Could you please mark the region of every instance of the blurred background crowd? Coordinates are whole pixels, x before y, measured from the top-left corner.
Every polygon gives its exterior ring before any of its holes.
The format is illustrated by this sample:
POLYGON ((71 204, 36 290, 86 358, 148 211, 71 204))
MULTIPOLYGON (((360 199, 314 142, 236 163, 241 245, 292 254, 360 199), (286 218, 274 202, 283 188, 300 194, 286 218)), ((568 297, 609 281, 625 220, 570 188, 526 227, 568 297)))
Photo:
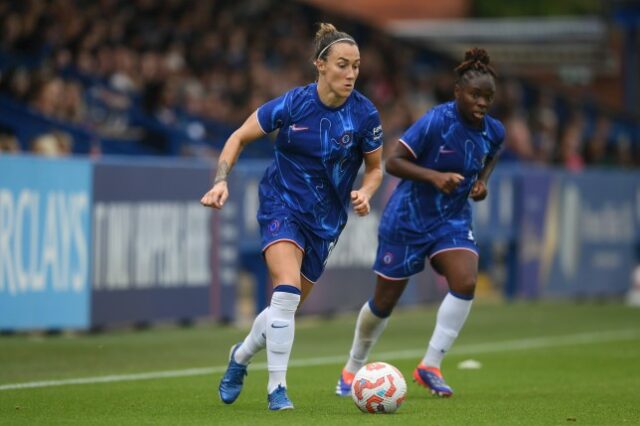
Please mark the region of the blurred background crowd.
MULTIPOLYGON (((380 110, 387 144, 395 140, 408 126, 433 105, 452 98, 454 80, 452 69, 463 54, 453 57, 392 36, 388 32, 343 15, 334 15, 310 4, 284 0, 28 0, 17 2, 0 2, 0 152, 31 151, 45 155, 94 154, 216 156, 228 135, 258 106, 293 87, 314 81, 311 42, 319 21, 328 21, 354 36, 360 45, 362 68, 357 86, 380 110)), ((640 127, 636 116, 622 109, 604 107, 600 102, 511 74, 495 62, 501 81, 493 114, 504 122, 508 134, 502 160, 556 164, 576 171, 588 165, 633 167, 640 164, 640 127)), ((266 140, 249 146, 245 156, 270 157, 272 148, 266 140)))

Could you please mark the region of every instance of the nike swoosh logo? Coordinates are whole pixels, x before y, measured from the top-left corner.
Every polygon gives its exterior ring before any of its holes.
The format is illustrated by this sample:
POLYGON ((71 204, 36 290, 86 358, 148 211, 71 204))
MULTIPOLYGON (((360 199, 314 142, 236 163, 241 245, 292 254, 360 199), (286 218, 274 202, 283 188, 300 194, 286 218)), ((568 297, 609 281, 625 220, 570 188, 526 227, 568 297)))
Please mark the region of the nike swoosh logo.
POLYGON ((290 126, 291 130, 295 132, 300 131, 304 131, 310 129, 307 127, 299 127, 295 124, 294 124, 290 126))
POLYGON ((278 324, 273 323, 272 322, 271 327, 277 329, 281 328, 285 328, 288 327, 288 324, 276 325, 278 324))
POLYGON ((440 147, 439 152, 442 154, 450 154, 455 153, 455 151, 450 149, 445 149, 444 147, 440 147))

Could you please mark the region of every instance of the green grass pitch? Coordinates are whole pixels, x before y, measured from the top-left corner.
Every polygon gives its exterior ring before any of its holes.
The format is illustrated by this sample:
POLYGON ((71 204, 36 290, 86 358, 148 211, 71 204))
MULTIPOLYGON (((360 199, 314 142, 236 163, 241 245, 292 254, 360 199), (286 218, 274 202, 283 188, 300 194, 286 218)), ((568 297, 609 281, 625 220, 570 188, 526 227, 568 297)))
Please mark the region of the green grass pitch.
POLYGON ((55 424, 102 425, 331 425, 369 424, 436 425, 640 425, 640 309, 614 304, 520 303, 507 305, 476 303, 463 332, 442 366, 446 379, 456 392, 451 399, 436 399, 411 381, 411 372, 421 357, 434 324, 436 306, 397 311, 370 359, 394 363, 404 374, 409 386, 406 403, 393 415, 362 414, 351 401, 332 394, 351 341, 356 314, 342 316, 329 320, 299 319, 288 377, 289 394, 296 408, 287 412, 267 412, 265 357, 263 352, 251 364, 243 392, 234 405, 223 405, 217 397, 217 385, 226 363, 230 345, 242 339, 247 330, 203 324, 190 328, 160 327, 142 331, 118 331, 95 335, 39 337, 21 335, 0 337, 0 424, 12 425, 55 424), (456 366, 466 358, 482 362, 481 370, 461 370, 456 366), (58 385, 60 380, 86 379, 86 383, 58 385), (15 384, 51 381, 18 389, 15 384))

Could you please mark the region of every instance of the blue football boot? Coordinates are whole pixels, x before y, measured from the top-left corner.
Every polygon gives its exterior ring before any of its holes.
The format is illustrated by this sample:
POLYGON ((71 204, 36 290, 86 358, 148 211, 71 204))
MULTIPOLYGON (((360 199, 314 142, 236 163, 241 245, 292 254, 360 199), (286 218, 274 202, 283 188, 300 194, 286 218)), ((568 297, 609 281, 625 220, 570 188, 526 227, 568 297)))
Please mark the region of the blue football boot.
POLYGON ((288 410, 293 409, 294 407, 290 399, 288 398, 286 388, 279 385, 273 392, 268 395, 268 408, 273 411, 288 410))
POLYGON ((356 374, 350 373, 343 369, 339 379, 337 383, 336 390, 336 395, 343 397, 347 397, 351 395, 351 391, 353 380, 356 374))
POLYGON ((421 363, 413 372, 414 381, 420 385, 430 390, 432 394, 441 397, 450 397, 454 394, 452 388, 446 384, 439 368, 429 367, 421 363))
POLYGON ((238 397, 242 389, 244 378, 247 374, 247 366, 235 362, 234 355, 236 351, 242 343, 241 342, 231 347, 228 367, 219 385, 219 394, 220 398, 224 403, 229 404, 233 403, 238 397))

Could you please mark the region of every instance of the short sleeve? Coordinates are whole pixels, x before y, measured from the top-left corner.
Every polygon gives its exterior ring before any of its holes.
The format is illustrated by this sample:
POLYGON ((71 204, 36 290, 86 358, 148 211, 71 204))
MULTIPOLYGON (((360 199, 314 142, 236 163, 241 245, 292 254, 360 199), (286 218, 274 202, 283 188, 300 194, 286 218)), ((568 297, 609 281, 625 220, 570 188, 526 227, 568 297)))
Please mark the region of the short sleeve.
POLYGON ((400 137, 400 142, 405 145, 416 159, 417 159, 428 145, 429 141, 429 136, 433 131, 432 127, 435 127, 435 118, 436 114, 432 110, 425 114, 406 130, 404 134, 400 137))
POLYGON ((362 132, 363 138, 361 151, 366 154, 377 150, 382 146, 383 136, 383 130, 378 112, 374 107, 365 119, 362 132))
POLYGON ((490 159, 497 155, 503 144, 505 136, 505 131, 504 127, 501 122, 496 122, 495 138, 490 141, 489 151, 487 155, 490 159))
POLYGON ((289 106, 291 97, 289 92, 288 92, 279 97, 267 102, 258 108, 257 115, 258 121, 261 128, 265 133, 270 133, 279 128, 283 127, 288 118, 290 109, 289 106))

